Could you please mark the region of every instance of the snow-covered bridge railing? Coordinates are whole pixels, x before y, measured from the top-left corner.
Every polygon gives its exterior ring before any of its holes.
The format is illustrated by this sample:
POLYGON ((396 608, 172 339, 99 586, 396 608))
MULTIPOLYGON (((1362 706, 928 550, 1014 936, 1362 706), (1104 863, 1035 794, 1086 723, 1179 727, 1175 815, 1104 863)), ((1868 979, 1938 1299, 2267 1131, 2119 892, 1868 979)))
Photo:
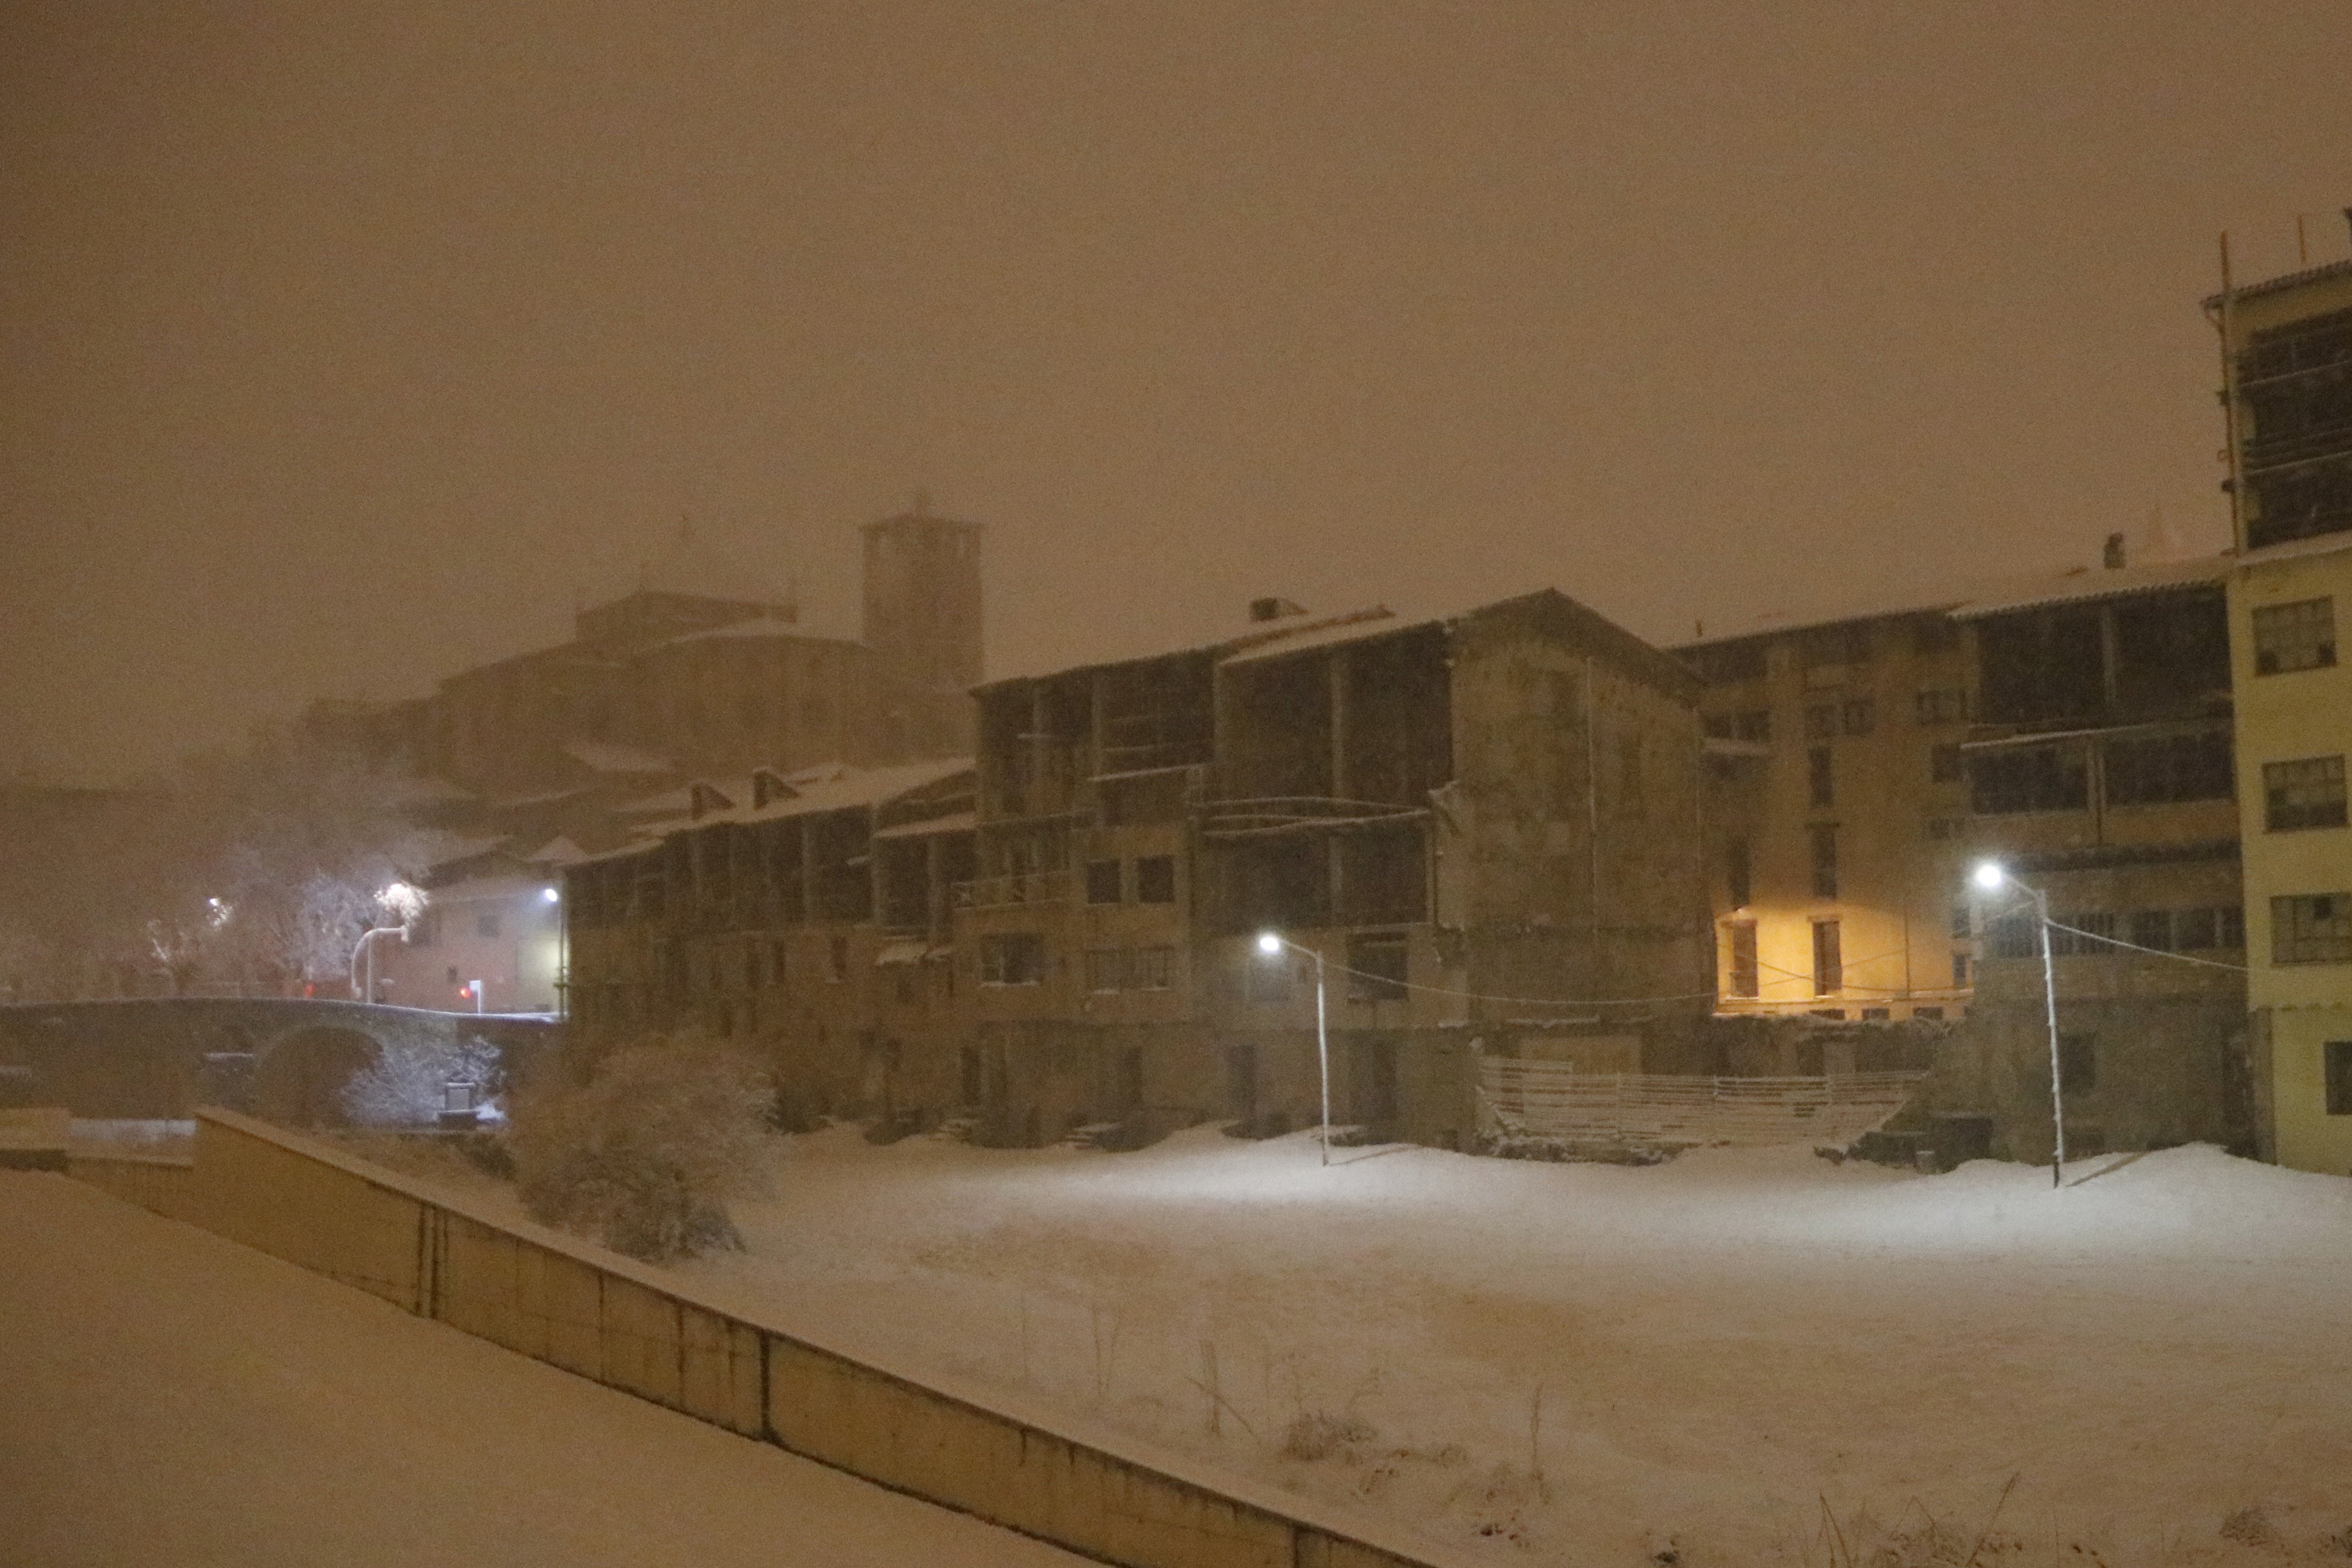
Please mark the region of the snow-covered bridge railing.
POLYGON ((1915 1095, 1927 1074, 1914 1071, 1802 1077, 1729 1078, 1660 1075, 1578 1073, 1567 1063, 1489 1058, 1480 1063, 1480 1114, 1489 1135, 1544 1137, 1571 1142, 1683 1146, 1806 1143, 1843 1147, 1884 1124, 1915 1095))

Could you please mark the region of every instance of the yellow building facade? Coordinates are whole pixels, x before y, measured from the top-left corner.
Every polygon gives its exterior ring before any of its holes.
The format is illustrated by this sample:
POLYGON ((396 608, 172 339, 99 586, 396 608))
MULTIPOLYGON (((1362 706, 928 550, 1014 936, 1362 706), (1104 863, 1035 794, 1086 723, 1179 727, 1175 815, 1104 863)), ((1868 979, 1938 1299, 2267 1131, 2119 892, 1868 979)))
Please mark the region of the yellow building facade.
POLYGON ((2347 826, 2346 765, 2352 753, 2352 673, 2338 661, 2337 627, 2352 611, 2352 259, 2228 292, 2208 303, 2224 334, 2233 521, 2240 554, 2229 582, 2252 1050, 2273 1159, 2294 1168, 2352 1175, 2352 826, 2347 826))

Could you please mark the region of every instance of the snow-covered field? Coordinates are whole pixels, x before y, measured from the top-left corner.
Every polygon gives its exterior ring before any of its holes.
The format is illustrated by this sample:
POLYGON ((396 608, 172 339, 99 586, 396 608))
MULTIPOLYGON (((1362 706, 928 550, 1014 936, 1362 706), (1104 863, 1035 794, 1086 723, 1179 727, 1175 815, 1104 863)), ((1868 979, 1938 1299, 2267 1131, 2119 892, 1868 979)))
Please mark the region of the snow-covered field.
POLYGON ((736 1209, 750 1251, 688 1266, 712 1288, 835 1342, 997 1386, 1508 1561, 1622 1564, 2003 1563, 2138 1564, 2352 1563, 2352 1182, 2264 1168, 2200 1147, 2084 1162, 2054 1194, 2046 1171, 1981 1163, 1936 1178, 1825 1162, 1800 1150, 1696 1152, 1654 1169, 1516 1163, 1416 1149, 1345 1151, 1324 1171, 1305 1136, 1247 1144, 1202 1129, 1136 1154, 991 1152, 919 1140, 874 1149, 844 1128, 790 1142, 771 1198, 736 1209))
POLYGON ((0 1563, 14 1568, 214 1564, 417 1568, 421 1565, 906 1564, 947 1568, 1076 1563, 1069 1555, 707 1426, 478 1342, 231 1243, 159 1219, 58 1175, 0 1173, 0 1563))

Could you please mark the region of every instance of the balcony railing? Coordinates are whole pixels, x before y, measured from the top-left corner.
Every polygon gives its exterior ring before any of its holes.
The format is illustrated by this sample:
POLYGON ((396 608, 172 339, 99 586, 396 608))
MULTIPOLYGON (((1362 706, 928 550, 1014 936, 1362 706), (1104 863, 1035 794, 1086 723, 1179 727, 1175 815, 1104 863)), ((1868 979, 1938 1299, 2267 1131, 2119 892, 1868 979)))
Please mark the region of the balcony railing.
POLYGON ((1071 878, 1066 870, 1011 873, 954 884, 953 900, 955 908, 978 910, 1065 902, 1069 899, 1071 878))

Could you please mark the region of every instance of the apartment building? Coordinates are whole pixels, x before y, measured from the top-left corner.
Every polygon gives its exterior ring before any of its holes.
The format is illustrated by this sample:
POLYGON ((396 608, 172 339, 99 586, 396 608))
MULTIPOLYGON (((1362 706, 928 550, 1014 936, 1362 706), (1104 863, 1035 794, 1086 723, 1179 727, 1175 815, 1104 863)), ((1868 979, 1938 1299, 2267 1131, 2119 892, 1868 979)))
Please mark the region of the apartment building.
POLYGON ((1968 789, 1960 754, 1973 709, 1973 636, 1944 599, 1917 605, 1739 632, 1686 645, 1676 650, 1705 679, 1706 887, 1715 923, 1720 1012, 1729 1016, 1807 1016, 1849 1021, 1958 1018, 1973 993, 1972 952, 1964 905, 1956 904, 1967 858, 1968 789))
POLYGON ((952 1106, 966 1101, 970 988, 956 964, 951 891, 973 876, 972 765, 966 758, 867 770, 836 764, 788 773, 761 768, 740 781, 689 784, 681 816, 648 826, 638 842, 573 862, 564 872, 572 1031, 589 1057, 641 1036, 691 1027, 753 1044, 770 1057, 787 1095, 808 1113, 859 1113, 895 1119, 908 1109, 952 1106))
POLYGON ((2046 1161, 2053 1146, 2051 1048, 2038 919, 2020 882, 2046 895, 2051 917, 2062 1094, 2070 1155, 2203 1141, 2252 1148, 2255 1111, 2244 1066, 2244 932, 2231 723, 2227 556, 2129 566, 2112 541, 2105 568, 2083 570, 1979 596, 1955 612, 1974 640, 1976 710, 1965 742, 1969 854, 1997 861, 2015 882, 1975 896, 1967 911, 1979 952, 1970 1020, 1937 1062, 1937 1108, 1988 1120, 1995 1153, 2046 1161))
POLYGON ((2223 338, 2231 507, 2237 552, 2228 581, 2252 1068, 2269 1158, 2300 1169, 2352 1174, 2352 828, 2347 828, 2346 758, 2352 753, 2352 679, 2337 661, 2337 625, 2352 609, 2352 259, 2225 291, 2205 303, 2223 338))
POLYGON ((1367 612, 1317 618, 1277 598, 1257 601, 1248 626, 1183 648, 994 680, 978 689, 977 879, 959 895, 957 949, 974 963, 973 1038, 982 1109, 997 1137, 1031 1142, 1091 1121, 1152 1132, 1216 1115, 1265 1130, 1309 1123, 1318 1112, 1318 1006, 1328 1026, 1335 1117, 1391 1135, 1458 1145, 1475 1125, 1475 1058, 1482 1053, 1545 1055, 1601 1070, 1633 1070, 1703 1022, 1713 991, 1698 847, 1698 684, 1685 666, 1549 589, 1449 616, 1367 612))

